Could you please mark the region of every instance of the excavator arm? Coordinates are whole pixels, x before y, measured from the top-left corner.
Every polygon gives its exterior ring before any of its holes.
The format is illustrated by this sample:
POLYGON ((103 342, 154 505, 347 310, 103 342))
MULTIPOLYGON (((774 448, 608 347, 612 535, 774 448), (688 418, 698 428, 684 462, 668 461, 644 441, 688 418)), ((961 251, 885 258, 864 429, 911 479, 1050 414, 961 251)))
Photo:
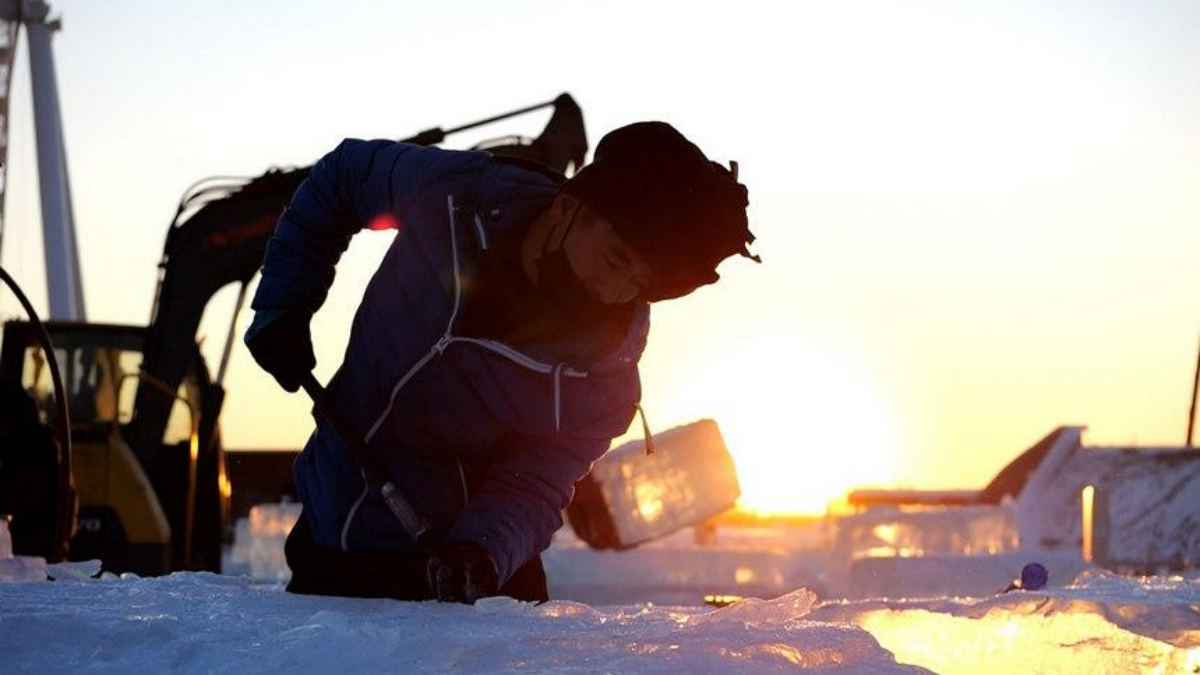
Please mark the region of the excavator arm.
MULTIPOLYGON (((267 241, 279 217, 310 169, 305 168, 286 171, 273 170, 244 184, 223 184, 186 195, 168 235, 159 269, 159 281, 143 352, 142 377, 137 390, 129 443, 144 464, 157 451, 175 399, 163 393, 176 391, 193 359, 195 337, 203 312, 213 295, 230 283, 248 284, 260 268, 267 241)), ((211 428, 209 417, 218 411, 202 411, 201 426, 211 428)))

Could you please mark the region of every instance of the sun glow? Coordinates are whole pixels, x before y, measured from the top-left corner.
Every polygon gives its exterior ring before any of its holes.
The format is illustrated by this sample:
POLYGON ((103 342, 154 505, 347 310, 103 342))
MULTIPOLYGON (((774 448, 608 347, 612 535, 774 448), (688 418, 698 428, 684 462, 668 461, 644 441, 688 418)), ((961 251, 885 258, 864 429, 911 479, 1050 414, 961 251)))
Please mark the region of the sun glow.
POLYGON ((680 389, 674 402, 682 416, 710 416, 716 419, 736 464, 743 495, 739 503, 742 509, 766 514, 823 513, 828 503, 855 486, 890 482, 897 453, 892 426, 873 382, 855 364, 792 333, 755 338, 699 369, 680 389))

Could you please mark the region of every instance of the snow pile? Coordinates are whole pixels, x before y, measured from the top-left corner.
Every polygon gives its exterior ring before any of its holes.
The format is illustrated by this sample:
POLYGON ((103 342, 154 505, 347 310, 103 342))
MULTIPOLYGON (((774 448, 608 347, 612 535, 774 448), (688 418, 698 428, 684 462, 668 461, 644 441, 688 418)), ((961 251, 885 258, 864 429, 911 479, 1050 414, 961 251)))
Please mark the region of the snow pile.
POLYGON ((248 518, 239 519, 235 525, 235 540, 227 558, 223 561, 222 570, 228 574, 248 574, 256 580, 282 582, 289 580, 291 574, 284 555, 284 545, 287 536, 301 512, 301 504, 289 502, 275 504, 265 504, 252 507, 248 518))
POLYGON ((634 672, 762 672, 803 668, 839 668, 854 672, 914 672, 898 664, 865 630, 847 623, 818 623, 805 619, 816 597, 804 589, 773 601, 752 601, 713 611, 631 606, 607 611, 561 600, 538 606, 502 599, 490 599, 475 606, 296 596, 253 584, 250 580, 199 573, 181 573, 154 579, 0 585, 0 670, 7 672, 72 672, 84 669, 123 672, 301 672, 442 671, 490 672, 511 669, 535 672, 585 671, 634 672))

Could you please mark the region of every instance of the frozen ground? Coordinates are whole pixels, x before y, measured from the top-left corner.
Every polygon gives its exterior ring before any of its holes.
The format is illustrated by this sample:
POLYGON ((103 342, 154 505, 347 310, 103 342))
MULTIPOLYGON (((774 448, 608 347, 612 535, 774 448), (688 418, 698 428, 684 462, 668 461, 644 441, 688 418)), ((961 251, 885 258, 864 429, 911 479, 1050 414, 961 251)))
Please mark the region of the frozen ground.
MULTIPOLYGON (((566 599, 535 607, 497 598, 471 607, 290 596, 277 583, 288 576, 281 544, 298 511, 294 505, 264 505, 240 525, 225 570, 250 576, 178 574, 158 579, 88 579, 87 569, 51 567, 56 582, 34 581, 0 584, 0 672, 109 672, 336 672, 372 669, 423 671, 747 672, 808 668, 869 672, 1133 672, 1200 673, 1200 572, 1139 578, 1105 573, 1080 559, 1078 495, 1083 470, 1065 472, 1080 446, 1075 432, 1047 462, 1042 492, 1013 504, 912 512, 874 511, 802 527, 723 528, 698 540, 690 529, 621 553, 591 551, 564 529, 544 556, 553 597, 566 599), (1049 584, 1043 591, 996 594, 1034 560, 1049 569, 1049 584), (701 605, 707 593, 761 597, 716 610, 701 605), (1029 542, 1056 544, 1031 549, 1029 542)), ((1110 558, 1141 563, 1196 560, 1194 475, 1156 459, 1151 471, 1124 452, 1098 470, 1083 476, 1111 497, 1110 558), (1137 469, 1120 482, 1111 476, 1137 469)), ((0 580, 41 578, 40 561, 0 559, 0 580)))
POLYGON ((159 579, 13 583, 0 585, 0 670, 7 672, 73 672, 85 669, 112 672, 342 672, 436 670, 491 672, 499 670, 561 671, 765 671, 797 667, 849 667, 861 672, 905 671, 866 631, 847 623, 815 623, 804 620, 814 598, 805 590, 771 603, 707 612, 648 607, 599 610, 577 603, 557 602, 536 606, 498 599, 467 606, 292 596, 274 588, 253 585, 245 578, 183 573, 159 579))
POLYGON ((450 668, 462 671, 755 672, 803 668, 843 669, 849 672, 914 672, 918 666, 941 672, 1145 671, 1195 673, 1200 666, 1200 580, 1160 576, 1139 581, 1089 570, 1073 585, 1041 593, 1013 593, 985 599, 889 600, 818 602, 815 594, 802 589, 772 601, 748 600, 720 610, 646 605, 600 608, 560 600, 536 607, 498 598, 470 606, 293 596, 242 577, 182 573, 155 579, 66 580, 0 584, 0 672, 281 672, 430 671, 450 668))

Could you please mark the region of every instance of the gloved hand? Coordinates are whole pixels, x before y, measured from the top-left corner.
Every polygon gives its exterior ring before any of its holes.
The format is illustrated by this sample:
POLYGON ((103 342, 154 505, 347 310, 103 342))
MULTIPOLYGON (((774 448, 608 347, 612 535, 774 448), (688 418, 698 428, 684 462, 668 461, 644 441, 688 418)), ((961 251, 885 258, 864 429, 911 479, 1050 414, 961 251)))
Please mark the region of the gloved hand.
POLYGON ((427 568, 427 579, 431 590, 440 602, 455 602, 473 604, 476 600, 497 594, 498 588, 498 576, 494 562, 485 549, 475 543, 457 543, 441 548, 430 558, 427 568))
POLYGON ((264 310, 256 312, 253 322, 245 335, 245 343, 258 364, 275 378, 287 392, 297 392, 303 377, 312 371, 316 363, 309 325, 312 315, 305 310, 264 310))

